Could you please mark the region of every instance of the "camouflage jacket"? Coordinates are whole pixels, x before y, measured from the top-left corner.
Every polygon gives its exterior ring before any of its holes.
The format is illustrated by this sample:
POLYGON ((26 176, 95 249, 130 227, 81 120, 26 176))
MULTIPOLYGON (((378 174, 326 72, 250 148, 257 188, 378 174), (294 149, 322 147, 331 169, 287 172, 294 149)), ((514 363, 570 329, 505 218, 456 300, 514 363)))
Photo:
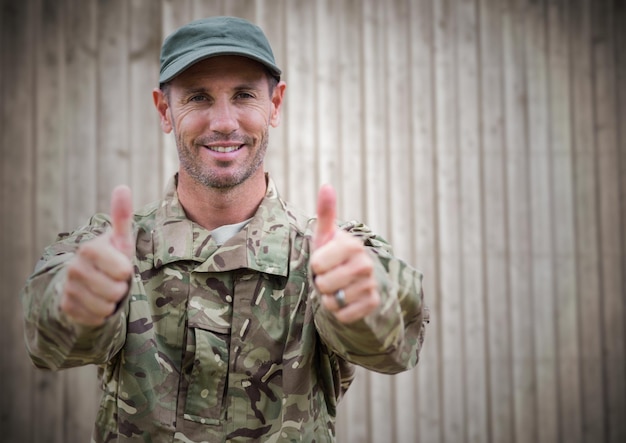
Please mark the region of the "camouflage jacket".
POLYGON ((65 265, 79 244, 103 233, 110 223, 105 215, 95 215, 86 226, 70 234, 61 234, 57 242, 47 249, 23 291, 27 347, 34 363, 40 368, 56 369, 89 364, 98 364, 103 393, 92 438, 94 442, 125 441, 158 442, 269 441, 334 442, 336 405, 354 378, 354 363, 382 373, 396 373, 416 365, 424 333, 424 314, 420 273, 392 256, 389 246, 360 223, 347 223, 340 226, 363 239, 375 259, 382 300, 379 310, 353 325, 341 325, 321 305, 308 268, 313 220, 299 213, 280 198, 272 181, 268 179, 267 194, 252 220, 239 233, 219 247, 208 232, 187 218, 177 198, 175 180, 169 184, 165 198, 134 213, 136 240, 135 272, 128 297, 103 326, 96 328, 79 327, 68 321, 59 309, 59 293, 65 274, 65 265))

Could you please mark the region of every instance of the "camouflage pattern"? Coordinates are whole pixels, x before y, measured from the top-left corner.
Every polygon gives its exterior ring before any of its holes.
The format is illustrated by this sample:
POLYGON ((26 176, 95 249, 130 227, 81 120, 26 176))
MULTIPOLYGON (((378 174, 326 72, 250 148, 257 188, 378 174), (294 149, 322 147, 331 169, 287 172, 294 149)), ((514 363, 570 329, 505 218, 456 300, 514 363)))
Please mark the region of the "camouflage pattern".
POLYGON ((169 185, 164 200, 137 211, 134 216, 136 239, 135 273, 129 295, 105 325, 97 328, 78 327, 69 322, 59 310, 60 289, 65 275, 65 265, 79 244, 104 232, 110 224, 106 215, 95 215, 86 226, 70 234, 62 234, 57 243, 47 248, 22 294, 25 317, 27 347, 35 365, 53 370, 87 364, 98 364, 103 394, 92 438, 93 442, 128 441, 151 442, 287 441, 334 442, 336 407, 354 377, 354 363, 382 373, 397 373, 416 365, 426 322, 421 289, 421 274, 392 256, 389 246, 360 223, 345 223, 341 227, 362 238, 376 260, 376 272, 383 298, 377 311, 358 323, 344 326, 321 306, 308 265, 314 219, 302 215, 280 198, 269 176, 267 194, 250 224, 220 247, 206 230, 187 219, 177 198, 175 179, 169 185))

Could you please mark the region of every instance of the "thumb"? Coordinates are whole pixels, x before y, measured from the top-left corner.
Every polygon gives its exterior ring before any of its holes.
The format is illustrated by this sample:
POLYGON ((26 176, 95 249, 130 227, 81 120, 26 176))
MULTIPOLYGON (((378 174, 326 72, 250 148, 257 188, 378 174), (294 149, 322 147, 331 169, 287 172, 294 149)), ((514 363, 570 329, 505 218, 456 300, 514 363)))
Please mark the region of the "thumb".
POLYGON ((317 222, 314 233, 313 242, 314 248, 316 249, 322 246, 332 239, 335 233, 336 228, 335 224, 336 216, 336 193, 332 186, 327 184, 321 187, 318 194, 317 207, 317 222))
POLYGON ((132 221, 133 217, 132 200, 132 196, 130 188, 124 185, 119 185, 112 191, 110 212, 112 225, 112 243, 116 248, 130 258, 133 254, 134 250, 132 231, 132 221))

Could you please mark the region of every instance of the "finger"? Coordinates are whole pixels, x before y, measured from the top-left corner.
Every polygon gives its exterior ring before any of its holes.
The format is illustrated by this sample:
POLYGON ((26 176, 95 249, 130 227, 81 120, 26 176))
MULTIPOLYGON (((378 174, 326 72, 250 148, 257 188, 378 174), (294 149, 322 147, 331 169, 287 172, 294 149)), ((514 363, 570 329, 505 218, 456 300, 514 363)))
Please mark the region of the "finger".
MULTIPOLYGON (((380 304, 380 296, 377 290, 373 290, 369 291, 363 292, 356 299, 347 303, 345 307, 339 308, 333 296, 326 295, 322 298, 322 302, 327 310, 333 313, 337 320, 343 323, 353 323, 364 318, 373 312, 380 304)), ((348 292, 346 292, 346 300, 348 300, 348 292)))
POLYGON ((377 286, 375 278, 366 278, 354 282, 348 285, 343 286, 344 294, 344 307, 341 307, 337 301, 335 295, 339 289, 336 289, 331 292, 324 292, 321 298, 322 306, 326 309, 332 312, 336 312, 358 303, 363 299, 367 299, 373 292, 377 292, 377 286))
POLYGON ((113 313, 118 302, 104 297, 100 294, 94 293, 89 286, 87 286, 80 281, 68 281, 64 290, 66 309, 69 305, 74 312, 79 313, 84 317, 90 317, 104 319, 113 313))
POLYGON ((115 311, 116 304, 100 298, 91 293, 88 288, 81 284, 81 282, 73 281, 68 280, 65 285, 60 305, 61 310, 71 319, 75 322, 85 325, 92 326, 97 326, 103 323, 109 315, 115 311))
POLYGON ((321 187, 318 194, 317 207, 317 222, 314 234, 314 241, 313 239, 314 248, 316 249, 326 244, 334 236, 336 228, 335 224, 336 216, 336 194, 332 186, 327 184, 321 187))
POLYGON ((132 228, 133 209, 132 208, 132 196, 130 188, 124 185, 119 185, 112 191, 110 212, 112 225, 112 242, 114 246, 128 257, 132 256, 134 249, 133 245, 132 228))
MULTIPOLYGON (((316 280, 326 273, 333 273, 343 266, 349 267, 343 272, 351 272, 355 274, 359 273, 359 268, 354 266, 361 264, 362 265, 372 264, 365 251, 362 241, 361 241, 345 231, 337 230, 334 235, 332 243, 321 249, 315 250, 311 258, 311 267, 316 276, 316 280)), ((330 279, 336 276, 329 276, 330 279)))
POLYGON ((66 286, 69 288, 74 288, 77 293, 85 292, 91 293, 109 303, 118 303, 127 293, 129 288, 128 277, 125 273, 118 278, 114 278, 99 269, 95 267, 93 263, 83 260, 76 260, 69 264, 67 272, 67 281, 66 286))
POLYGON ((103 236, 99 237, 92 241, 82 244, 77 251, 77 258, 87 264, 93 267, 94 270, 100 271, 115 280, 126 280, 131 277, 133 271, 133 267, 132 263, 126 255, 113 245, 112 232, 106 232, 103 236))

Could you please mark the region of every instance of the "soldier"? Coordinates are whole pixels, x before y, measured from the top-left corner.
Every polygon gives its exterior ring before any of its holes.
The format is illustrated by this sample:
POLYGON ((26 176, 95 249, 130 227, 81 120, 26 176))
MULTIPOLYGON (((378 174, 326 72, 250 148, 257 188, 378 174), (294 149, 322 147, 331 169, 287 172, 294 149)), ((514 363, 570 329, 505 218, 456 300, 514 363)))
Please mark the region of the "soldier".
POLYGON ((247 441, 253 440, 334 442, 337 404, 354 378, 354 364, 390 375, 416 366, 423 338, 425 317, 420 273, 393 256, 389 245, 362 224, 335 222, 335 193, 329 185, 319 189, 317 218, 304 215, 281 198, 263 163, 268 143, 268 128, 278 126, 286 86, 264 33, 252 23, 232 17, 213 17, 184 25, 165 40, 161 53, 160 86, 152 92, 162 131, 175 135, 180 164, 161 201, 133 212, 129 188, 121 186, 112 192, 110 215, 96 214, 87 225, 61 237, 45 251, 23 291, 27 347, 35 366, 54 370, 88 364, 98 365, 103 392, 92 438, 93 442, 126 441, 162 442, 247 441))

